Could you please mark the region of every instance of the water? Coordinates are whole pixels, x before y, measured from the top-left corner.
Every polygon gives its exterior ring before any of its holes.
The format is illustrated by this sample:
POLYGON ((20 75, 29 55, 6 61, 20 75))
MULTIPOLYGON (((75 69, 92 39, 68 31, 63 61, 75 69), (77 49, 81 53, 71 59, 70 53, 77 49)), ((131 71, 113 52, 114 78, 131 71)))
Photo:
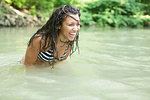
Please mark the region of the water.
POLYGON ((74 54, 64 62, 58 64, 54 70, 36 70, 26 71, 25 67, 16 63, 25 53, 26 46, 29 39, 32 35, 38 28, 0 28, 0 86, 0 100, 150 100, 150 52, 150 29, 113 29, 103 30, 92 28, 82 28, 80 34, 80 54, 76 53, 74 54))

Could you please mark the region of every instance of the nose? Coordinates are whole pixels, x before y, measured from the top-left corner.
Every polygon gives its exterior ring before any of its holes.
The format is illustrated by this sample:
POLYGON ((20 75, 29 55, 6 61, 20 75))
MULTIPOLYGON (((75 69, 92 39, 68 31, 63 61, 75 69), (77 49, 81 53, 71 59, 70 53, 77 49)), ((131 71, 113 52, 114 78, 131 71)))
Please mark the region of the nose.
POLYGON ((78 31, 80 28, 80 26, 74 26, 73 29, 73 31, 78 31))

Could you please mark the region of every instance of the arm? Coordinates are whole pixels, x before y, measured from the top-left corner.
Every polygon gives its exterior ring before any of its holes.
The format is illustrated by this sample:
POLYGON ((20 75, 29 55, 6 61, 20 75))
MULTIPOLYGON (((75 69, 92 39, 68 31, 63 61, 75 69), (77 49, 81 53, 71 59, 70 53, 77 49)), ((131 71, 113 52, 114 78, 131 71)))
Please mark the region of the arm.
POLYGON ((40 43, 41 37, 36 37, 38 38, 34 38, 33 40, 27 48, 25 56, 25 59, 24 64, 27 66, 31 66, 35 64, 40 50, 40 43))

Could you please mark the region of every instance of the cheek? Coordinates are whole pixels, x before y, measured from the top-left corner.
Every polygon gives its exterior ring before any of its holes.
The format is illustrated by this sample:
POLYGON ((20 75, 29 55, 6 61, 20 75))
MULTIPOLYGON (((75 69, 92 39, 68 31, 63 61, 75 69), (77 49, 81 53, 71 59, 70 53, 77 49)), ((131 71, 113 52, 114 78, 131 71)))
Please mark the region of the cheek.
POLYGON ((79 25, 78 30, 80 30, 80 26, 79 25))
POLYGON ((65 34, 63 35, 68 36, 71 31, 71 28, 66 26, 67 27, 62 27, 61 30, 62 30, 62 34, 65 34))
POLYGON ((65 31, 68 32, 69 32, 73 29, 70 27, 65 27, 65 31))

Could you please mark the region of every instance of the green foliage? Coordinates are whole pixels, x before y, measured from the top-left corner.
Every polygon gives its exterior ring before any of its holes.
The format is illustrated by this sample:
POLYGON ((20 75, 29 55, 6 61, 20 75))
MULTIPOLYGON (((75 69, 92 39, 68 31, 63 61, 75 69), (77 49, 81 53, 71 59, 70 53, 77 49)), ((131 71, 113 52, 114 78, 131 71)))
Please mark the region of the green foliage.
POLYGON ((31 15, 36 15, 37 12, 41 12, 42 11, 48 13, 46 12, 52 13, 53 10, 58 7, 64 5, 68 5, 66 4, 71 5, 80 6, 82 0, 41 0, 43 1, 39 0, 5 0, 6 3, 16 8, 21 10, 24 9, 30 10, 29 11, 31 15))
POLYGON ((15 8, 22 9, 26 6, 25 5, 26 0, 5 0, 5 2, 15 7, 15 8))
POLYGON ((23 7, 24 9, 26 0, 15 0, 11 3, 13 3, 13 5, 17 7, 22 9, 23 7))
POLYGON ((63 5, 74 5, 74 6, 78 5, 82 3, 82 0, 55 0, 54 5, 55 8, 59 7, 63 5))
POLYGON ((136 1, 141 3, 146 4, 145 8, 144 8, 146 12, 145 13, 145 14, 149 14, 150 16, 150 1, 148 0, 136 0, 136 1))
POLYGON ((51 12, 54 8, 54 0, 41 0, 43 1, 39 0, 5 0, 6 3, 18 9, 25 9, 29 10, 31 15, 36 15, 36 13, 42 10, 43 11, 47 11, 51 12))
MULTIPOLYGON (((116 27, 141 27, 143 26, 145 21, 143 19, 139 19, 136 17, 133 16, 135 15, 139 15, 139 16, 144 14, 145 12, 144 7, 146 7, 146 5, 135 1, 136 0, 99 0, 99 1, 87 3, 87 5, 84 9, 83 11, 87 11, 84 13, 90 13, 91 17, 89 18, 91 19, 100 26, 103 27, 109 27, 107 26, 116 27)), ((86 24, 84 25, 90 25, 90 21, 87 22, 85 17, 82 22, 86 24)))
MULTIPOLYGON (((39 13, 46 18, 44 18, 45 22, 46 20, 55 8, 56 8, 63 5, 73 5, 77 7, 81 8, 81 25, 98 25, 101 27, 138 27, 149 26, 150 24, 150 4, 149 0, 96 0, 92 0, 92 2, 85 3, 81 0, 37 0, 4 0, 5 2, 6 3, 20 10, 26 9, 27 10, 28 10, 30 15, 36 16, 38 12, 39 13), (147 16, 149 17, 144 17, 147 16)), ((1 6, 0 10, 5 13, 6 12, 4 8, 2 7, 1 6)))
POLYGON ((95 23, 92 18, 92 14, 88 12, 82 11, 81 9, 81 25, 93 25, 95 23))
POLYGON ((6 8, 2 6, 0 9, 0 10, 2 14, 7 13, 7 12, 6 8))
POLYGON ((43 1, 39 0, 26 0, 26 4, 28 7, 28 9, 32 8, 34 6, 35 9, 40 10, 46 10, 47 9, 48 10, 52 8, 53 8, 53 6, 54 0, 41 0, 43 1))
POLYGON ((4 1, 8 3, 8 4, 12 4, 12 0, 6 0, 4 1))

